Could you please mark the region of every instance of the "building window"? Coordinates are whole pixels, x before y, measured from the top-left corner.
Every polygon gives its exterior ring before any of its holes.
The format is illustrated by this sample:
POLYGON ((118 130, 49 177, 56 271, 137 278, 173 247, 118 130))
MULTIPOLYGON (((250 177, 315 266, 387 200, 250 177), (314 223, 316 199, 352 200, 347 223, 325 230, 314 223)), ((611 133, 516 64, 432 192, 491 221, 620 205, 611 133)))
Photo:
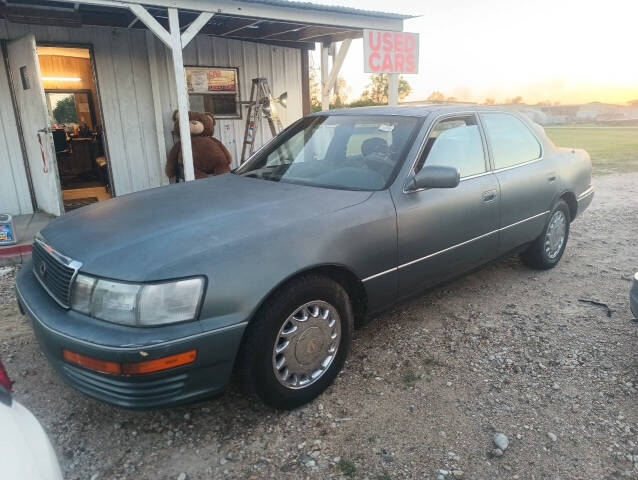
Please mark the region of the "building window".
POLYGON ((190 110, 211 113, 217 118, 241 118, 241 111, 240 92, 238 80, 238 68, 204 67, 185 67, 186 82, 189 95, 190 110))

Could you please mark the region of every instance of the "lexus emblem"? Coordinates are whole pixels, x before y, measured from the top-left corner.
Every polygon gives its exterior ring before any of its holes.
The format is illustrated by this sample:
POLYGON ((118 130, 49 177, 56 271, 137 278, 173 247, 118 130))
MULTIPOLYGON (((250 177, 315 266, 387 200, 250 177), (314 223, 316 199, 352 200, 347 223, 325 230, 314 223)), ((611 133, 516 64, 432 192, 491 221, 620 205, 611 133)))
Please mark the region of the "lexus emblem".
POLYGON ((41 262, 38 268, 40 275, 43 279, 46 276, 47 270, 46 264, 43 262, 41 262))
POLYGON ((313 354, 317 351, 318 347, 316 344, 317 343, 313 340, 312 340, 308 342, 307 349, 307 353, 309 354, 313 354))

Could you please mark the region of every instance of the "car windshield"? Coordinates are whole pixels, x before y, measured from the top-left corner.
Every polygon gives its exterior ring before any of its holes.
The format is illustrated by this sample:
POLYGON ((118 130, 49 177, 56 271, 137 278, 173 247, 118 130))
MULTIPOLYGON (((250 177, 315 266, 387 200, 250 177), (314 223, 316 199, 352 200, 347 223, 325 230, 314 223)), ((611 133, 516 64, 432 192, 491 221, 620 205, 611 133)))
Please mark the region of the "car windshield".
POLYGON ((252 157, 249 161, 234 172, 239 175, 278 182, 296 183, 314 186, 351 190, 380 190, 386 188, 393 179, 407 152, 419 121, 416 117, 369 115, 335 115, 331 116, 313 116, 304 118, 285 131, 261 152, 252 157))

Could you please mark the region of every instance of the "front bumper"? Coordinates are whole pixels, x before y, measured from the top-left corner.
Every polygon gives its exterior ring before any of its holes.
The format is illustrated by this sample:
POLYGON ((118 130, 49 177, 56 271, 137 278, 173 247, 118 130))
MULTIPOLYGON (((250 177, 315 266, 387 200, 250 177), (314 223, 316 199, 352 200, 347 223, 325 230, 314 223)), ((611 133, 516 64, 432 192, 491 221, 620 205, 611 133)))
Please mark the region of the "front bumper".
POLYGON ((228 382, 246 324, 242 323, 204 332, 200 322, 191 322, 163 327, 139 328, 117 325, 97 320, 63 308, 54 302, 37 281, 28 262, 21 270, 16 280, 16 292, 20 307, 30 320, 42 350, 57 372, 71 385, 87 395, 120 407, 139 409, 172 406, 211 396, 221 391, 228 382), (155 373, 128 376, 99 373, 64 361, 62 355, 63 349, 101 360, 124 363, 134 363, 182 353, 193 349, 197 350, 197 358, 194 363, 155 373))
POLYGON ((634 276, 632 283, 632 287, 630 291, 630 308, 634 318, 638 319, 638 272, 634 276))

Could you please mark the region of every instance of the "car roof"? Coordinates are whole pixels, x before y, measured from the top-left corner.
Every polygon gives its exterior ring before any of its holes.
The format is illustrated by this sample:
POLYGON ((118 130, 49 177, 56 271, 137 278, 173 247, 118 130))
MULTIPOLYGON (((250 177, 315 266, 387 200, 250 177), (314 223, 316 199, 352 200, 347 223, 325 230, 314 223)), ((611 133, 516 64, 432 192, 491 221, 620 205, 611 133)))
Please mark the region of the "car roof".
POLYGON ((411 105, 395 106, 379 106, 361 107, 338 109, 314 113, 313 116, 337 115, 393 115, 402 116, 425 117, 433 113, 439 114, 481 111, 506 111, 516 114, 516 111, 500 106, 462 105, 431 104, 415 106, 411 105))

